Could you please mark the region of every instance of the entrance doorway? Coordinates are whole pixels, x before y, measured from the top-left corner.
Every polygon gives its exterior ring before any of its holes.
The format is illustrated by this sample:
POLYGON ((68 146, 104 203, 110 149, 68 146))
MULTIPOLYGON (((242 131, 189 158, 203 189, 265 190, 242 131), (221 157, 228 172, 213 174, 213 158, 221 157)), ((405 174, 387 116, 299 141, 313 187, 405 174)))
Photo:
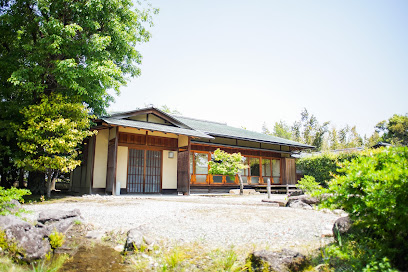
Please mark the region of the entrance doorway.
POLYGON ((160 151, 147 150, 129 149, 128 167, 127 182, 127 193, 160 193, 161 187, 161 179, 162 157, 162 152, 160 151))

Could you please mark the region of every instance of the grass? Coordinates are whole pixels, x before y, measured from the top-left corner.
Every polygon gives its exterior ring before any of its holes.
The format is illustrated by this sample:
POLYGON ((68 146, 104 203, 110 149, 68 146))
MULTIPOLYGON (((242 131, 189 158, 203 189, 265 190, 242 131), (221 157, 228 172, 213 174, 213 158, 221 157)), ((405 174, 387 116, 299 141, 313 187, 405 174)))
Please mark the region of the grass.
POLYGON ((0 271, 17 272, 57 272, 69 258, 69 255, 64 254, 53 257, 49 260, 45 259, 37 262, 30 265, 23 265, 14 263, 7 255, 0 256, 0 271))
POLYGON ((157 246, 157 245, 150 251, 146 249, 135 254, 128 256, 129 259, 132 264, 132 271, 216 271, 250 271, 250 264, 247 263, 246 258, 248 254, 247 250, 237 250, 233 248, 225 249, 218 248, 216 249, 210 249, 197 242, 186 244, 173 246, 164 244, 157 246))

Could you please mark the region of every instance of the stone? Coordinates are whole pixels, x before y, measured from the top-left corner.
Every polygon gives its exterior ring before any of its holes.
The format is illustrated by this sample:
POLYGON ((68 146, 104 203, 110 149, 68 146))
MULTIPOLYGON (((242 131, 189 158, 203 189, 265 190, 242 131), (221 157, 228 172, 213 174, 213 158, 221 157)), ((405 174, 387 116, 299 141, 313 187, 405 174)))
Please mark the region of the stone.
POLYGON ((347 215, 347 214, 344 210, 340 209, 335 209, 331 212, 334 214, 341 216, 343 216, 343 217, 347 215))
MULTIPOLYGON (((257 190, 253 189, 244 189, 243 191, 243 195, 253 195, 258 194, 260 193, 255 191, 257 190)), ((240 194, 240 189, 231 189, 229 192, 229 194, 238 195, 240 194)))
POLYGON ((70 211, 54 210, 51 209, 51 210, 44 211, 40 213, 37 221, 43 224, 50 221, 57 221, 68 218, 75 217, 80 217, 81 215, 79 209, 75 209, 70 211))
POLYGON ((123 252, 124 250, 124 246, 122 245, 118 245, 114 247, 114 250, 118 252, 123 252))
POLYGON ((287 202, 287 206, 289 206, 291 202, 295 202, 299 201, 309 205, 314 205, 319 203, 320 202, 318 198, 309 196, 310 195, 301 195, 297 196, 291 196, 289 197, 287 202))
POLYGON ((85 237, 89 239, 92 239, 101 240, 102 238, 105 234, 106 233, 102 231, 98 231, 94 230, 95 231, 89 231, 86 235, 85 237))
MULTIPOLYGON (((263 199, 262 202, 270 204, 268 205, 274 207, 279 207, 281 206, 281 202, 279 202, 267 199, 263 199)), ((282 206, 284 206, 283 204, 282 202, 282 206)))
POLYGON ((293 208, 302 209, 312 210, 313 208, 312 206, 308 204, 301 201, 290 201, 292 202, 288 202, 287 207, 293 208))
POLYGON ((249 259, 251 261, 251 265, 254 271, 264 271, 265 267, 269 271, 281 272, 296 271, 301 271, 306 264, 306 257, 299 253, 288 249, 284 249, 278 252, 274 252, 265 250, 256 251, 250 254, 249 259))
POLYGON ((155 241, 149 237, 143 235, 141 231, 138 229, 132 229, 128 231, 127 237, 124 248, 125 251, 132 251, 136 249, 140 250, 142 247, 142 245, 145 245, 148 250, 152 250, 153 246, 153 245, 155 241))
POLYGON ((133 251, 135 248, 140 249, 144 241, 143 239, 143 235, 139 230, 135 229, 132 229, 128 231, 127 237, 124 248, 125 248, 126 251, 133 251))
POLYGON ((347 215, 346 217, 342 217, 337 219, 334 224, 332 229, 333 235, 336 241, 337 241, 338 234, 339 235, 343 235, 348 233, 351 227, 351 221, 349 217, 347 215))
POLYGON ((43 239, 44 237, 42 233, 36 228, 30 224, 13 215, 9 215, 7 216, 0 216, 0 227, 5 233, 8 240, 16 242, 18 248, 21 249, 22 260, 29 262, 33 260, 42 258, 51 250, 50 245, 47 239, 43 239))

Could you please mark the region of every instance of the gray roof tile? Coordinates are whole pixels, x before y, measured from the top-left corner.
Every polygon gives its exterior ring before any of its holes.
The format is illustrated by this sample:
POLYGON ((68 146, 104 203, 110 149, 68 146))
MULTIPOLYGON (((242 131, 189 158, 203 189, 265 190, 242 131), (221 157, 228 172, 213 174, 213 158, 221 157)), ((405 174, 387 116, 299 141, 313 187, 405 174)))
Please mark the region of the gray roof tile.
POLYGON ((148 130, 161 132, 168 133, 191 136, 196 137, 209 139, 213 139, 213 137, 206 134, 198 130, 188 129, 158 124, 132 120, 120 119, 115 118, 111 117, 105 117, 100 119, 109 124, 121 126, 125 127, 129 127, 148 130))
POLYGON ((180 116, 176 116, 172 116, 178 119, 178 120, 194 129, 198 130, 211 135, 211 136, 215 136, 246 140, 262 142, 292 146, 304 148, 315 148, 312 146, 300 143, 286 139, 244 129, 228 126, 228 125, 216 122, 201 120, 180 116))

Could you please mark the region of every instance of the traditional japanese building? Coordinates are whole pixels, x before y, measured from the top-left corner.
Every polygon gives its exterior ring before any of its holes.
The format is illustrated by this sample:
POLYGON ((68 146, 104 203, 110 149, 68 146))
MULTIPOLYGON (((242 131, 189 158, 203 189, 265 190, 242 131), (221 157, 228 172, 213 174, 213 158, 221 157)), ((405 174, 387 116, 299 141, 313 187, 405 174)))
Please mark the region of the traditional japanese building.
POLYGON ((269 178, 272 184, 277 185, 296 184, 296 172, 295 159, 291 155, 305 149, 309 149, 314 147, 289 140, 229 126, 223 123, 195 119, 182 116, 171 115, 152 107, 123 113, 116 114, 96 120, 98 134, 92 137, 86 141, 83 153, 83 163, 71 173, 71 190, 80 193, 106 193, 110 194, 125 193, 188 193, 192 190, 201 189, 227 189, 239 187, 238 177, 233 178, 219 175, 210 175, 208 163, 211 159, 213 151, 219 148, 230 153, 240 152, 244 157, 244 163, 248 165, 248 169, 243 169, 241 173, 246 188, 250 188, 265 185, 269 178))

